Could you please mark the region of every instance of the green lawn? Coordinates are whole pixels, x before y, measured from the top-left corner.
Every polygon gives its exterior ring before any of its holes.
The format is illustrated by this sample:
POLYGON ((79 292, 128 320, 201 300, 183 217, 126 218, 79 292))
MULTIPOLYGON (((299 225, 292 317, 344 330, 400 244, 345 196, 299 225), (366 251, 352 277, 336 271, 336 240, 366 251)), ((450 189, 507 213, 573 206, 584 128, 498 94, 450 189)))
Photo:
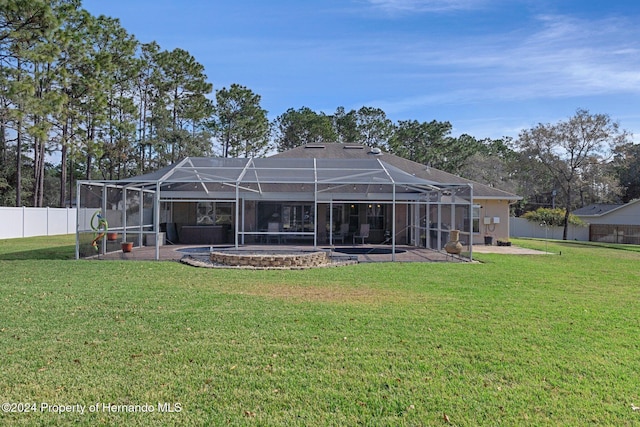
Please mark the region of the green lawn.
POLYGON ((519 256, 474 254, 479 263, 382 263, 300 271, 262 271, 199 269, 173 262, 74 261, 73 237, 0 240, 0 402, 16 402, 11 411, 29 403, 30 413, 0 412, 0 425, 341 425, 519 425, 639 425, 640 411, 633 411, 632 404, 640 406, 640 247, 517 240, 514 244, 553 251, 554 255, 519 256), (83 405, 86 413, 55 413, 56 405, 83 405))

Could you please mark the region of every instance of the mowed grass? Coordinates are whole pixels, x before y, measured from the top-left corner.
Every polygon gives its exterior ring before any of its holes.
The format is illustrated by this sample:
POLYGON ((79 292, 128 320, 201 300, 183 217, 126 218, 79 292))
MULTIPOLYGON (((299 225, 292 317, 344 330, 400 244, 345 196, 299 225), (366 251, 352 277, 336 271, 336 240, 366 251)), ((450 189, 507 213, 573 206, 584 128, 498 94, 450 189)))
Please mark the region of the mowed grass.
POLYGON ((74 261, 73 237, 0 240, 0 402, 36 403, 35 413, 0 413, 0 425, 368 425, 461 425, 639 425, 640 413, 631 407, 640 404, 640 268, 640 247, 515 240, 515 244, 552 251, 554 255, 516 255, 474 254, 479 263, 383 263, 301 271, 253 271, 200 269, 173 262, 74 261), (41 410, 43 405, 85 405, 85 413, 55 413, 41 410), (108 412, 109 405, 146 405, 154 406, 154 412, 141 412, 144 406, 130 407, 138 412, 108 412))

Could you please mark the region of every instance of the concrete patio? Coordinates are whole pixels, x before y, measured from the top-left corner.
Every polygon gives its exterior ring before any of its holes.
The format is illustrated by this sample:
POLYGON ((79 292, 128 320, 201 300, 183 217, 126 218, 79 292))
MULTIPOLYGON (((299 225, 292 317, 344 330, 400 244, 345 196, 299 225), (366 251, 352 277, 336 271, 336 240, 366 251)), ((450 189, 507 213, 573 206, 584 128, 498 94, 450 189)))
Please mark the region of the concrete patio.
MULTIPOLYGON (((337 245, 332 247, 328 246, 317 246, 317 250, 331 251, 332 256, 344 259, 357 260, 358 263, 377 262, 391 262, 392 258, 390 245, 337 245)), ((410 246, 396 246, 395 262, 469 262, 469 258, 458 256, 451 256, 444 252, 410 246)), ((192 255, 195 248, 219 250, 234 249, 232 245, 166 245, 160 247, 159 260, 164 261, 178 261, 187 256, 192 255)), ((155 259, 155 247, 134 247, 132 252, 117 251, 92 257, 91 259, 110 260, 127 260, 150 261, 155 259)), ((546 254, 546 252, 514 246, 496 246, 474 245, 473 250, 474 254, 489 253, 520 255, 537 255, 546 254)), ((266 245, 248 245, 240 246, 239 249, 249 252, 263 252, 271 250, 283 252, 309 251, 315 249, 308 245, 266 245)), ((203 258, 207 255, 200 253, 198 257, 203 258)), ((468 251, 467 246, 462 251, 468 251)))
MULTIPOLYGON (((356 258, 359 263, 370 262, 392 262, 392 255, 388 253, 374 253, 382 250, 390 251, 391 247, 387 245, 360 245, 354 246, 348 245, 331 247, 327 246, 318 246, 316 250, 331 250, 337 257, 356 258), (351 251, 356 250, 358 254, 346 254, 338 251, 351 251)), ((408 246, 396 246, 395 262, 469 262, 467 258, 449 255, 445 253, 423 248, 419 248, 408 246)), ((159 260, 164 261, 179 261, 189 254, 189 249, 198 248, 231 249, 235 247, 228 245, 215 245, 211 246, 201 245, 166 245, 160 247, 159 260)), ((126 253, 119 251, 112 252, 93 257, 90 259, 115 260, 130 260, 147 261, 155 259, 155 247, 134 247, 132 252, 126 253)), ((247 251, 266 251, 270 250, 285 251, 307 251, 312 250, 313 246, 303 245, 245 245, 238 248, 247 251)))

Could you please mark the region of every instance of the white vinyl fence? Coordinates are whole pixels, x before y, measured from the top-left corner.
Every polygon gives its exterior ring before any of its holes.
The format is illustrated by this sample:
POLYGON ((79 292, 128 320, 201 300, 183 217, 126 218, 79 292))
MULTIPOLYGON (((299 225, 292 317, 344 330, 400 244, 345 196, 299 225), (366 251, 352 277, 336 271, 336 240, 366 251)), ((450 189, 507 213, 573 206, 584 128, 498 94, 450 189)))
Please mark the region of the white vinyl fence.
MULTIPOLYGON (((510 233, 512 237, 548 238, 549 239, 562 239, 563 235, 563 227, 554 226, 544 227, 538 223, 529 221, 524 218, 520 218, 510 217, 510 233)), ((589 227, 587 226, 582 227, 570 225, 568 229, 567 240, 589 241, 589 227)))
POLYGON ((19 207, 0 207, 0 239, 68 234, 76 233, 77 211, 75 208, 41 208, 19 207))
MULTIPOLYGON (((67 234, 76 233, 77 215, 77 208, 41 208, 19 207, 0 207, 0 239, 67 234)), ((510 232, 512 237, 524 237, 562 239, 562 227, 542 227, 538 224, 525 219, 511 217, 510 222, 510 232)), ((582 227, 570 226, 568 232, 568 240, 589 241, 589 227, 582 227)))

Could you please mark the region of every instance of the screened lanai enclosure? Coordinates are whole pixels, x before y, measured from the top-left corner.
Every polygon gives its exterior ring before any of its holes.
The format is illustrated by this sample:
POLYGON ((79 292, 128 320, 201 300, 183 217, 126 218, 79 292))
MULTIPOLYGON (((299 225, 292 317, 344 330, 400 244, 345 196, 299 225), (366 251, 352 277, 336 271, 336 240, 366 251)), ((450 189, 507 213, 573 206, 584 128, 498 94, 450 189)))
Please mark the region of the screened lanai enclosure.
POLYGON ((77 257, 82 258, 119 250, 121 241, 133 242, 134 246, 153 246, 158 260, 160 247, 165 244, 208 245, 224 245, 238 248, 244 245, 307 245, 315 247, 332 247, 342 245, 388 244, 393 255, 397 245, 411 246, 441 250, 449 238, 449 230, 460 230, 460 241, 469 246, 470 257, 474 225, 479 219, 474 214, 473 189, 472 184, 455 184, 432 182, 412 175, 379 159, 273 158, 188 158, 155 172, 119 181, 80 181, 77 188, 78 212, 77 257), (106 236, 99 236, 107 228, 106 236))

